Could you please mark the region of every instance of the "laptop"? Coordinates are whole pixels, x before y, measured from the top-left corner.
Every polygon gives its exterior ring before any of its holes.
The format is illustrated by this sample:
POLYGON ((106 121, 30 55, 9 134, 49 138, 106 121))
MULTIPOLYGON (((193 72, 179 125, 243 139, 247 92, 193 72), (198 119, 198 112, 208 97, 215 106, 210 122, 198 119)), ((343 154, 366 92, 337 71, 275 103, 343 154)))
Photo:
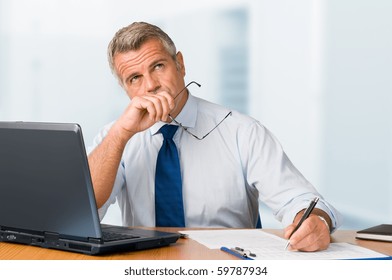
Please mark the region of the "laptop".
POLYGON ((19 122, 0 122, 0 241, 7 242, 12 242, 94 255, 123 251, 130 251, 165 246, 176 242, 181 234, 144 229, 107 225, 100 225, 81 128, 78 124, 55 123, 19 122))

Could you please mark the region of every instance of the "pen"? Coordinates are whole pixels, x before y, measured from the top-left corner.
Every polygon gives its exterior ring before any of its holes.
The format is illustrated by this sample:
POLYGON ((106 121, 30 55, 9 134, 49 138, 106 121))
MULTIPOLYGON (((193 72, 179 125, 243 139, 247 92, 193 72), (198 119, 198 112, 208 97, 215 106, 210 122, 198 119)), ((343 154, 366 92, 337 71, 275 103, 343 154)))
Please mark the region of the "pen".
POLYGON ((241 259, 248 260, 252 260, 252 258, 256 257, 256 254, 252 253, 248 250, 245 250, 239 247, 231 248, 230 249, 226 247, 221 247, 221 250, 237 257, 241 259))
POLYGON ((311 202, 307 209, 305 211, 299 222, 292 232, 291 233, 286 244, 285 249, 286 250, 290 244, 290 239, 293 234, 297 231, 302 224, 309 216, 313 210, 317 203, 319 199, 319 197, 315 197, 311 202))

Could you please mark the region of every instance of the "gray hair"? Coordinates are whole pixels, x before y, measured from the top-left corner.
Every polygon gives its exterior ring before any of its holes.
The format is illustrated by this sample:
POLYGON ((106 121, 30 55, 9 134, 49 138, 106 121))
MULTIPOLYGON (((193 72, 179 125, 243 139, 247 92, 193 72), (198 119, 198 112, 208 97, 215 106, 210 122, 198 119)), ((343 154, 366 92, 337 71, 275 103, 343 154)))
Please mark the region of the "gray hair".
POLYGON ((163 46, 176 62, 177 64, 176 53, 176 49, 175 45, 170 37, 163 31, 158 27, 154 25, 148 23, 142 22, 135 22, 127 26, 122 28, 118 30, 111 41, 108 46, 108 57, 109 65, 113 74, 121 81, 115 69, 114 64, 114 58, 116 54, 120 53, 124 53, 130 51, 138 50, 147 40, 152 39, 156 39, 160 40, 163 46))

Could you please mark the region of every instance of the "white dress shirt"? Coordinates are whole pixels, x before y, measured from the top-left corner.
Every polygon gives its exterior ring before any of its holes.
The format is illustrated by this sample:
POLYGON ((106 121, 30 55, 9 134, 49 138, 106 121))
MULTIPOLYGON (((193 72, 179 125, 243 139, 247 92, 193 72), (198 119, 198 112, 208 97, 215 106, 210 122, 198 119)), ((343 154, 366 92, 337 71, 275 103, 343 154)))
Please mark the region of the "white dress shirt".
MULTIPOLYGON (((212 133, 202 140, 198 140, 179 128, 173 138, 178 148, 183 186, 183 197, 186 227, 212 227, 253 228, 257 223, 259 199, 272 209, 275 216, 285 226, 291 224, 296 214, 307 206, 316 195, 321 197, 316 207, 325 211, 332 219, 332 231, 341 224, 340 214, 324 200, 316 190, 292 164, 273 135, 257 121, 234 110, 212 133)), ((124 151, 110 198, 99 210, 100 217, 103 218, 109 206, 117 200, 121 209, 123 226, 155 226, 155 210, 154 185, 157 154, 162 144, 163 136, 157 131, 165 123, 159 122, 147 130, 134 135, 127 144, 124 151)), ((195 134, 201 137, 209 131, 227 115, 230 110, 196 97, 189 94, 187 102, 176 120, 195 134)), ((102 141, 112 124, 107 124, 95 138, 91 150, 102 141)))

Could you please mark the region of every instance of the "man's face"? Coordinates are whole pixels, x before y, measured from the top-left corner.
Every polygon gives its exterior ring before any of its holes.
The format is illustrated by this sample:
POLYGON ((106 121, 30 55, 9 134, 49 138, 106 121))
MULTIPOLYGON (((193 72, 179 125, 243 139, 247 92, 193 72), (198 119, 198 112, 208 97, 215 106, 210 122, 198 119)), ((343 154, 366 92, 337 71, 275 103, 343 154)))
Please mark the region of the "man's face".
MULTIPOLYGON (((114 58, 114 65, 122 85, 131 99, 136 96, 141 96, 148 93, 154 93, 162 91, 168 92, 171 96, 175 97, 184 87, 184 82, 185 70, 181 52, 177 53, 177 64, 163 46, 159 40, 152 39, 145 42, 139 50, 116 54, 114 58)), ((183 98, 182 94, 176 101, 179 110, 182 108, 183 98)))

